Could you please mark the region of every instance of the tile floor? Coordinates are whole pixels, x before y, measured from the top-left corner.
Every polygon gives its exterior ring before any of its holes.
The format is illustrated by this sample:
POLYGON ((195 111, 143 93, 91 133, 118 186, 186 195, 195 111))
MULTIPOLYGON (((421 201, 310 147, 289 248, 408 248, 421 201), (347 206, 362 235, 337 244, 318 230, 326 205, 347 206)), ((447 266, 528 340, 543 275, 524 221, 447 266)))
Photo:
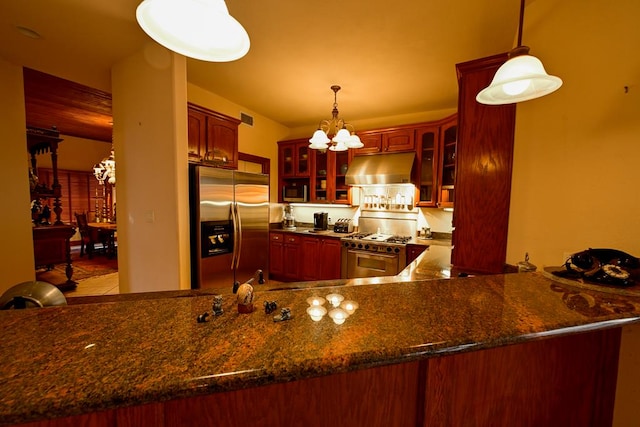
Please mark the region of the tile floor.
POLYGON ((118 277, 118 272, 99 276, 92 277, 78 281, 76 290, 64 292, 65 296, 73 297, 78 296, 108 295, 119 294, 118 277))

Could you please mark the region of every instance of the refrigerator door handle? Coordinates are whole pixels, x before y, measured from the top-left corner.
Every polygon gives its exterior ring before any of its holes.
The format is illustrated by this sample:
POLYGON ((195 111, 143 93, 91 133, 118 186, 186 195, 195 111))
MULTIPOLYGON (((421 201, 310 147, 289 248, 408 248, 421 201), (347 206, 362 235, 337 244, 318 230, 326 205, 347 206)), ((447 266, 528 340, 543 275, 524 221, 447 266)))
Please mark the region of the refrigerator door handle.
POLYGON ((236 201, 235 205, 236 209, 236 215, 238 231, 238 237, 237 241, 238 243, 236 259, 235 267, 238 268, 240 261, 241 254, 242 250, 242 223, 240 214, 238 208, 238 204, 236 201))
POLYGON ((233 231, 234 235, 233 242, 233 252, 230 269, 233 270, 235 266, 236 262, 238 241, 239 235, 238 223, 236 219, 235 203, 231 203, 230 208, 231 218, 233 225, 233 231))

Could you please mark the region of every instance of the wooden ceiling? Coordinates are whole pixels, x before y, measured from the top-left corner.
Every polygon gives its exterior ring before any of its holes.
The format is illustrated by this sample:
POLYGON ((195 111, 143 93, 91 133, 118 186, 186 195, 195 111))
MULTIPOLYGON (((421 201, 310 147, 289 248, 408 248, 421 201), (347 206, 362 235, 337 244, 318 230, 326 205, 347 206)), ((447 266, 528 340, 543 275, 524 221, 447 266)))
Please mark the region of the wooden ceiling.
POLYGON ((111 143, 112 137, 112 105, 111 94, 31 69, 23 68, 24 80, 26 124, 30 127, 36 127, 50 129, 55 126, 60 134, 111 143))

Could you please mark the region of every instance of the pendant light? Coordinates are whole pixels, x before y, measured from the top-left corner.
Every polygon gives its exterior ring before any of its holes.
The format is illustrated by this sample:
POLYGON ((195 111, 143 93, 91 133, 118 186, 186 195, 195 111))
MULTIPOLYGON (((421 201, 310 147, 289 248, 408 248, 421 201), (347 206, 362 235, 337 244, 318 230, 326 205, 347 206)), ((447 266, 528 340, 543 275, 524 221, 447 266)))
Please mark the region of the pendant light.
POLYGON ((137 7, 136 14, 137 20, 142 29, 154 40, 168 49, 188 57, 200 60, 214 62, 227 62, 241 58, 248 52, 250 45, 249 36, 241 24, 230 15, 224 0, 145 0, 137 7))
POLYGON ((522 45, 522 29, 523 25, 525 0, 521 0, 518 36, 518 46, 509 53, 509 59, 497 71, 490 85, 478 93, 476 97, 478 103, 490 105, 502 105, 520 102, 544 96, 557 90, 562 84, 562 80, 558 77, 547 74, 541 61, 536 57, 529 55, 529 47, 522 45))
POLYGON ((334 101, 332 113, 332 118, 329 120, 322 120, 310 140, 309 149, 326 150, 327 148, 332 151, 346 151, 350 148, 362 148, 364 145, 356 134, 354 127, 350 124, 345 122, 339 115, 337 100, 337 92, 342 88, 338 85, 334 85, 330 87, 334 94, 334 101), (330 140, 329 136, 333 136, 330 140))

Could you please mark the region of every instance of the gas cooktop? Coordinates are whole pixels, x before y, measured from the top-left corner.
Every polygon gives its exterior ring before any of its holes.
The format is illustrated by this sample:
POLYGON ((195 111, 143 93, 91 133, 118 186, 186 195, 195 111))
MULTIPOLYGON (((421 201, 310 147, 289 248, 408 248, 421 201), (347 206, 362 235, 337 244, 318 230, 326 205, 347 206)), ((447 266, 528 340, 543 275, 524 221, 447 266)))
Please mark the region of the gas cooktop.
POLYGON ((376 242, 393 243, 405 245, 412 238, 409 236, 404 236, 388 234, 372 233, 355 233, 348 236, 343 237, 342 239, 355 240, 359 240, 369 242, 376 242))

